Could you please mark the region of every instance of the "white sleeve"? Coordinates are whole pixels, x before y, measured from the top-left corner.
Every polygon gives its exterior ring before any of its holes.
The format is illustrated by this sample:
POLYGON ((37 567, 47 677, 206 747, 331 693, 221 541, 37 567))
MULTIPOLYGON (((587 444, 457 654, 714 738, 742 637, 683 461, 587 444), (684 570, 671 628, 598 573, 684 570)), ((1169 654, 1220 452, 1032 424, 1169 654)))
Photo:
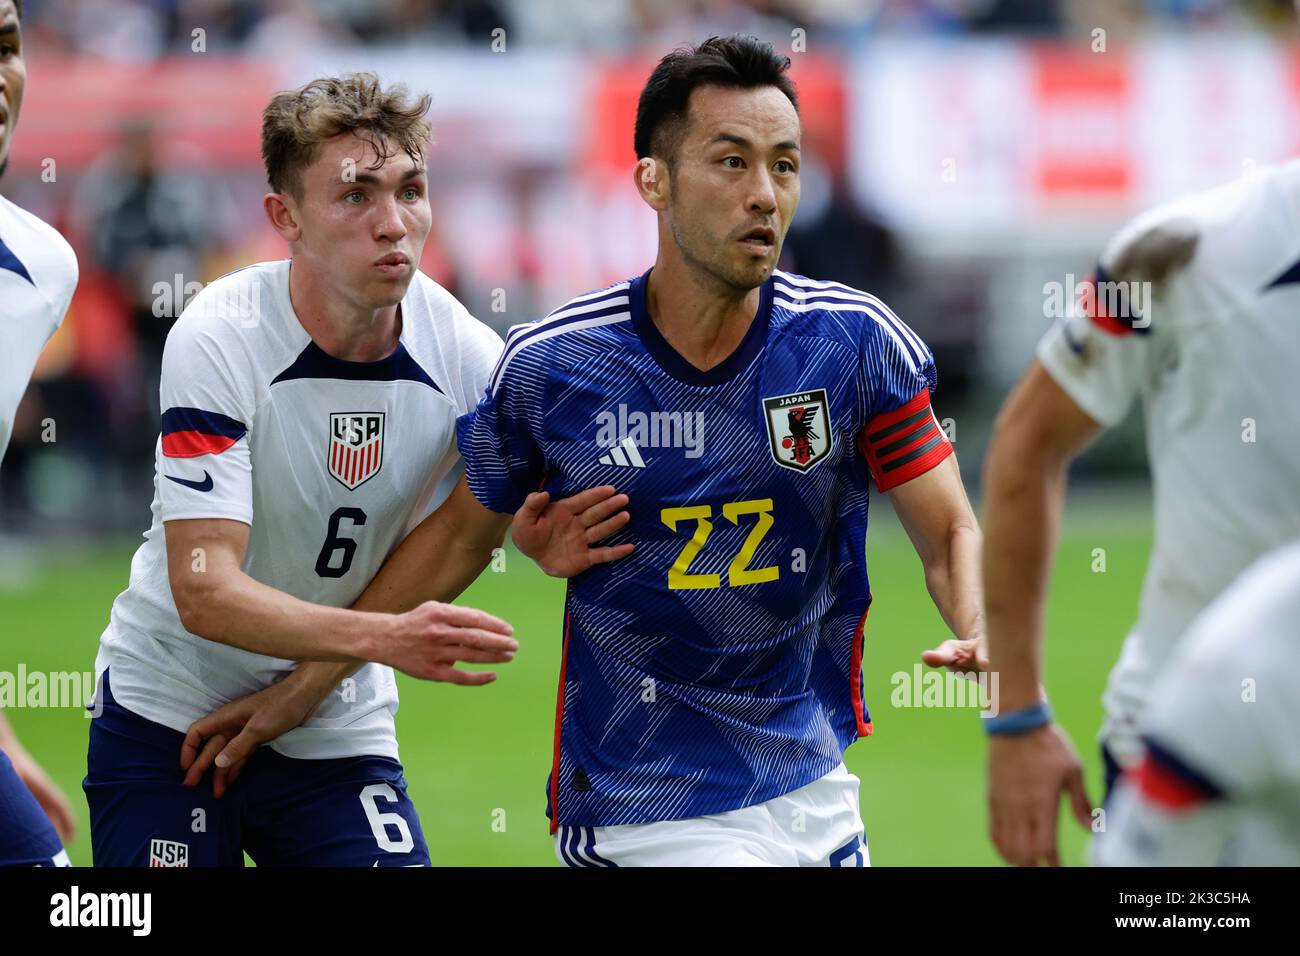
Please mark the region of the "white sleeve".
POLYGON ((1133 336, 1121 338, 1103 330, 1077 310, 1072 310, 1046 333, 1038 345, 1037 357, 1051 377, 1082 411, 1103 427, 1113 427, 1124 419, 1145 381, 1148 343, 1133 336))
MULTIPOLYGON (((47 321, 46 316, 54 317, 46 310, 42 309, 34 313, 28 310, 21 310, 0 320, 0 332, 3 336, 4 347, 0 349, 0 459, 2 459, 12 433, 18 406, 25 392, 40 353, 58 327, 57 321, 47 321), (25 317, 34 314, 40 316, 41 321, 32 321, 25 317)), ((34 296, 40 294, 33 289, 30 294, 34 296)), ((19 290, 19 294, 28 294, 25 290, 19 290)))
POLYGON ((464 306, 456 302, 459 350, 458 361, 458 378, 454 398, 457 404, 458 414, 465 414, 475 409, 487 389, 493 371, 502 353, 504 345, 498 333, 489 326, 472 316, 464 306))
POLYGON ((162 410, 160 436, 156 457, 162 520, 224 518, 253 523, 252 468, 249 439, 254 417, 255 403, 248 358, 239 347, 231 348, 220 341, 223 330, 202 322, 185 322, 182 316, 169 335, 164 349, 160 393, 162 410))
POLYGON ((1175 354, 1178 330, 1189 326, 1187 313, 1200 307, 1196 278, 1200 264, 1196 251, 1206 226, 1200 197, 1191 197, 1161 206, 1137 216, 1114 234, 1102 252, 1092 276, 1078 284, 1068 302, 1059 302, 1061 317, 1040 341, 1037 354, 1045 369, 1078 406, 1103 426, 1114 426, 1124 418, 1137 395, 1155 384, 1175 354))
POLYGON ((0 317, 0 333, 3 343, 0 353, 0 461, 4 457, 14 426, 17 409, 26 390, 41 352, 63 322, 78 281, 78 270, 75 256, 59 236, 58 240, 67 250, 60 271, 37 272, 43 286, 37 287, 34 280, 7 270, 0 272, 0 294, 6 305, 0 317), (47 276, 59 284, 51 293, 47 276))

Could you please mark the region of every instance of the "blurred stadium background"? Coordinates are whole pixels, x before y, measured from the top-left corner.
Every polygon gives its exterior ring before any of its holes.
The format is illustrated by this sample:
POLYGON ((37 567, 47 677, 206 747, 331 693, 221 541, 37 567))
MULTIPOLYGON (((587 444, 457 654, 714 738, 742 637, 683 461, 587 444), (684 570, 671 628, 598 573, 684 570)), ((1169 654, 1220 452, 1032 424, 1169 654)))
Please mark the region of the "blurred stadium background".
MULTIPOLYGON (((719 33, 753 32, 792 56, 805 119, 803 199, 785 251, 785 268, 873 290, 933 345, 941 373, 936 412, 947 418, 974 498, 991 418, 1048 324, 1046 285, 1085 277, 1109 232, 1140 208, 1300 153, 1300 59, 1291 0, 324 0, 26 0, 23 28, 29 83, 3 194, 60 228, 77 250, 82 278, 64 327, 44 353, 0 473, 0 671, 88 671, 114 595, 126 586, 130 553, 149 519, 160 350, 170 324, 199 285, 247 262, 284 256, 259 207, 265 187, 258 149, 261 110, 272 93, 322 74, 365 68, 434 95, 435 145, 430 158, 435 226, 420 266, 498 330, 535 318, 576 293, 642 271, 654 258, 653 219, 630 188, 635 97, 654 60, 672 47, 719 33)), ((486 573, 463 600, 509 617, 525 649, 484 692, 405 681, 398 722, 403 758, 435 861, 454 864, 553 863, 543 812, 559 652, 562 588, 511 552, 505 573, 486 573)), ((864 668, 876 735, 850 750, 876 864, 986 864, 996 861, 984 831, 983 741, 971 710, 893 707, 891 681, 944 635, 907 540, 882 499, 875 510, 869 547, 874 595, 864 668)), ((1098 693, 1134 611, 1151 532, 1142 432, 1136 415, 1096 445, 1079 465, 1050 608, 1050 693, 1097 782, 1098 693), (1106 550, 1106 573, 1094 572, 1096 548, 1106 550)), ((5 709, 22 739, 64 788, 82 816, 72 860, 91 862, 82 795, 87 724, 74 708, 5 709)), ((1085 834, 1065 827, 1065 859, 1082 862, 1085 834)))

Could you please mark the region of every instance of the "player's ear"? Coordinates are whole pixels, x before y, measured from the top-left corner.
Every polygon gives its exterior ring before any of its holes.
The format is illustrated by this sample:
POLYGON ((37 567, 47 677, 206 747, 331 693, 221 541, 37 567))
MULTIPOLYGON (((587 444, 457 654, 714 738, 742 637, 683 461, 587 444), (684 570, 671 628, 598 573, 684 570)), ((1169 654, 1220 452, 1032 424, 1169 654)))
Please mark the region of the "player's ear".
POLYGON ((666 164, 653 157, 643 157, 638 162, 634 170, 634 178, 638 191, 645 202, 658 212, 667 209, 669 194, 666 164))
POLYGON ((264 196, 264 209, 272 226, 286 241, 293 242, 298 240, 301 236, 301 228, 297 221, 297 214, 292 197, 287 194, 277 193, 269 193, 264 196))

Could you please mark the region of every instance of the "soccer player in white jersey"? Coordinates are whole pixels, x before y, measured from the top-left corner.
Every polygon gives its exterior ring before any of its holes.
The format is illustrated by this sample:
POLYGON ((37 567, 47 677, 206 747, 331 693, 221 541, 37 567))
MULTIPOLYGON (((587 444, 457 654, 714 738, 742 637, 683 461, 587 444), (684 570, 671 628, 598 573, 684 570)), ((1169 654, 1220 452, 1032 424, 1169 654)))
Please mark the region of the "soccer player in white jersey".
MULTIPOLYGON (((431 224, 425 165, 428 96, 412 101, 401 87, 384 88, 373 74, 349 74, 276 95, 264 113, 262 150, 272 191, 263 201, 270 222, 290 246, 291 260, 255 264, 215 281, 194 298, 169 334, 163 360, 153 522, 133 560, 130 585, 115 601, 96 663, 101 714, 92 723, 86 782, 96 865, 241 865, 245 851, 260 865, 419 865, 430 860, 400 766, 392 718, 398 701, 391 666, 421 678, 482 686, 496 675, 459 671, 456 662, 508 662, 517 647, 507 624, 480 611, 446 605, 485 567, 510 522, 454 495, 427 521, 449 530, 456 545, 419 567, 420 587, 397 594, 374 575, 410 530, 447 497, 460 472, 454 429, 457 416, 473 408, 500 350, 500 339, 415 267, 431 224), (291 699, 302 724, 236 766, 222 767, 210 788, 191 785, 226 740, 214 734, 187 774, 178 765, 187 730, 207 714, 273 685, 275 700, 291 699), (338 694, 328 692, 356 668, 338 694)), ((557 530, 544 515, 529 525, 557 530)), ((561 533, 547 538, 562 549, 569 540, 561 533)))
MULTIPOLYGON (((4 302, 0 335, 0 457, 2 461, 12 433, 15 414, 41 350, 62 322, 77 283, 78 269, 74 252, 57 230, 0 195, 0 295, 4 302)), ((0 866, 68 864, 59 836, 69 840, 74 829, 68 800, 22 745, 0 711, 0 866)), ((26 84, 26 72, 22 49, 20 0, 0 1, 0 178, 5 172, 26 84)))
POLYGON ((1108 789, 1121 768, 1132 766, 1142 753, 1137 730, 1155 679, 1181 650, 1177 642, 1192 620, 1252 561, 1300 534, 1300 445, 1295 440, 1300 394, 1294 385, 1300 350, 1300 161, 1292 161, 1147 212, 1120 230, 1107 246, 1077 306, 1045 335, 1032 366, 1002 408, 985 467, 984 565, 990 666, 1000 675, 1000 716, 983 722, 989 735, 990 836, 1005 859, 1023 865, 1057 861, 1056 824, 1061 792, 1066 790, 1076 819, 1088 826, 1091 812, 1079 760, 1063 730, 1052 721, 1042 688, 1043 616, 1051 557, 1060 524, 1068 464, 1101 429, 1118 424, 1141 397, 1154 490, 1155 539, 1136 620, 1107 683, 1101 739, 1108 789))
POLYGON ((1145 753, 1136 771, 1121 777, 1108 810, 1107 825, 1093 844, 1094 860, 1099 864, 1123 866, 1300 865, 1300 737, 1294 732, 1300 721, 1300 563, 1300 542, 1261 558, 1202 614, 1153 688, 1141 726, 1145 753))

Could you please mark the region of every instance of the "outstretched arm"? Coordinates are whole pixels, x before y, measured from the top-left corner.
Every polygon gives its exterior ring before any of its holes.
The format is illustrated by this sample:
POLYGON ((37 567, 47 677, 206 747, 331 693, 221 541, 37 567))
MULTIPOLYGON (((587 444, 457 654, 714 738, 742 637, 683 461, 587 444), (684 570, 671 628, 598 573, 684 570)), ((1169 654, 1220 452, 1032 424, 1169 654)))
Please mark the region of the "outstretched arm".
MULTIPOLYGON (((475 499, 463 477, 447 500, 408 535, 355 603, 352 612, 384 612, 417 615, 435 613, 489 617, 479 612, 442 603, 452 601, 480 574, 502 542, 511 517, 490 511, 475 499)), ((215 761, 214 792, 219 797, 257 747, 302 723, 360 662, 305 661, 280 683, 231 703, 191 726, 183 746, 181 760, 189 786, 195 784, 215 761)), ((569 577, 597 563, 618 559, 631 551, 631 544, 610 548, 599 547, 599 541, 625 524, 627 496, 615 495, 613 487, 600 487, 548 505, 545 498, 532 496, 514 517, 516 537, 525 540, 542 566, 569 577)), ((455 668, 456 661, 486 663, 510 661, 517 646, 485 649, 458 645, 451 634, 441 649, 446 656, 433 678, 463 685, 484 685, 496 679, 495 672, 468 672, 455 668)))
MULTIPOLYGON (((213 518, 166 521, 165 525, 170 582, 182 625, 190 632, 213 641, 272 656, 298 660, 317 660, 356 663, 370 660, 385 663, 422 678, 435 679, 446 662, 443 645, 453 643, 491 652, 516 649, 508 624, 485 614, 461 608, 401 606, 402 614, 335 608, 304 601, 257 581, 242 570, 250 526, 235 520, 213 518)), ((450 562, 456 569, 439 572, 446 576, 466 573, 459 562, 450 562)))
POLYGON ((888 491, 894 507, 922 562, 928 591, 955 638, 923 656, 933 666, 943 664, 962 669, 973 669, 984 630, 979 566, 981 541, 979 528, 963 486, 955 455, 950 456, 928 471, 888 491))

